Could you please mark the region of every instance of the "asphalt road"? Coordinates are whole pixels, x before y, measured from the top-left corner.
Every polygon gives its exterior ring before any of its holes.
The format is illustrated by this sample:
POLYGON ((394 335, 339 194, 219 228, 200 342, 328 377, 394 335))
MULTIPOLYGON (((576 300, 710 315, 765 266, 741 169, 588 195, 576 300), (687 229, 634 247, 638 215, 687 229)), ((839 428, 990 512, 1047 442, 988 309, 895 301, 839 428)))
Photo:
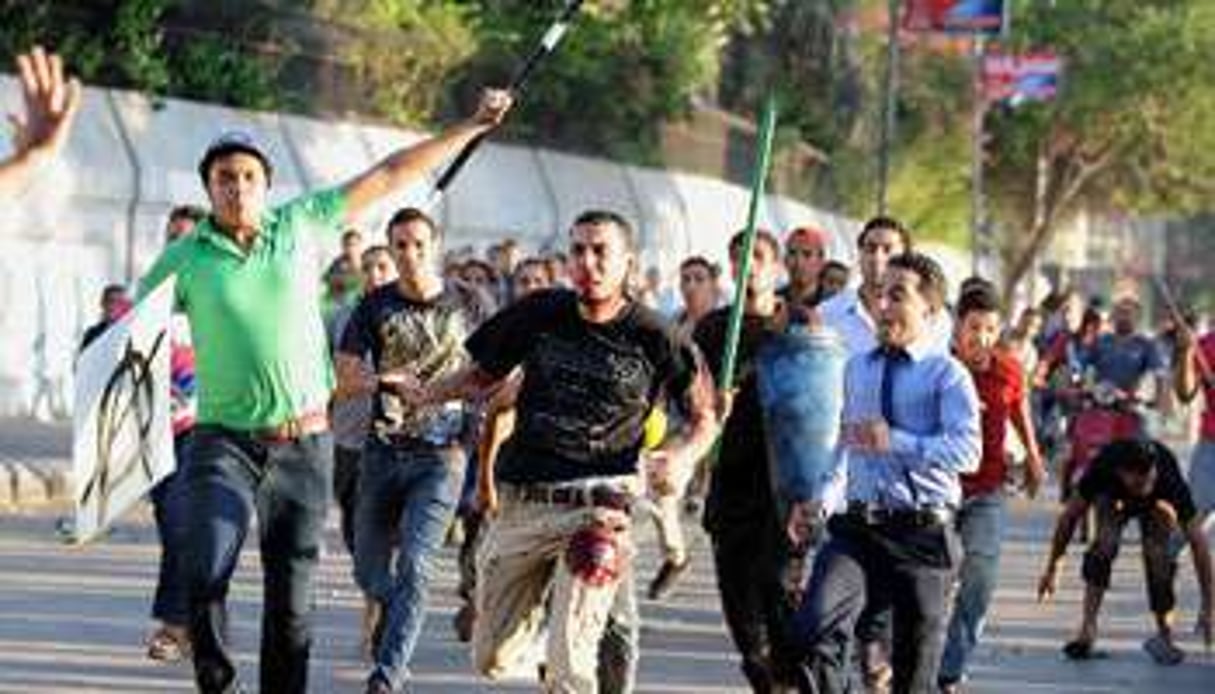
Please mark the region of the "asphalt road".
MULTIPOLYGON (((148 628, 147 612, 155 579, 158 548, 146 509, 121 522, 106 540, 80 549, 62 544, 54 534, 55 519, 62 509, 47 507, 0 516, 0 692, 162 692, 191 690, 187 666, 156 664, 144 658, 142 642, 148 628)), ((1057 600, 1048 606, 1036 605, 1033 592, 1053 509, 1049 503, 1014 502, 1001 578, 985 642, 977 653, 971 691, 1000 693, 1071 692, 1199 693, 1215 689, 1215 660, 1187 633, 1183 642, 1189 660, 1173 669, 1154 666, 1140 647, 1151 628, 1137 552, 1131 542, 1119 560, 1103 623, 1103 645, 1110 658, 1081 664, 1063 661, 1058 650, 1074 629, 1079 609, 1079 546, 1073 546, 1057 600)), ((639 692, 702 693, 746 691, 724 628, 703 535, 693 541, 694 565, 677 592, 664 603, 643 601, 643 650, 639 692)), ((317 588, 318 626, 311 678, 313 692, 358 692, 365 670, 356 653, 360 599, 350 580, 350 565, 331 522, 317 588)), ((535 691, 535 683, 493 684, 477 679, 470 669, 467 648, 456 640, 449 623, 456 608, 454 549, 443 550, 429 615, 415 662, 416 690, 425 692, 535 691)), ((255 548, 248 547, 232 590, 233 630, 245 682, 255 682, 260 583, 255 548)), ((1191 625, 1198 601, 1192 569, 1186 563, 1181 570, 1181 621, 1191 625)), ((657 564, 650 528, 644 528, 640 576, 647 580, 657 564)))

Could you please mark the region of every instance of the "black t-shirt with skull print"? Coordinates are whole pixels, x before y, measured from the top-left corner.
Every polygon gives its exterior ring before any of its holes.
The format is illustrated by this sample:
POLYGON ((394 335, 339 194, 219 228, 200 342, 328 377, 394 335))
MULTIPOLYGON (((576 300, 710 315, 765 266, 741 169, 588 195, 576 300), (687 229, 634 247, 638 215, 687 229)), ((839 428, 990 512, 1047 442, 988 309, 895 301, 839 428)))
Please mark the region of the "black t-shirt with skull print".
MULTIPOLYGON (((370 354, 377 374, 407 368, 427 383, 456 372, 470 361, 463 344, 474 327, 479 308, 475 297, 453 285, 446 286, 441 294, 427 301, 414 300, 401 293, 398 283, 393 282, 373 290, 356 307, 342 335, 339 348, 341 352, 358 356, 370 354)), ((463 405, 452 403, 413 409, 392 393, 380 392, 374 399, 372 428, 375 433, 403 435, 438 444, 450 443, 460 435, 466 420, 463 405)))
POLYGON ((580 316, 576 294, 568 290, 548 290, 529 295, 488 320, 467 340, 466 347, 476 363, 494 376, 503 377, 520 364, 525 374, 517 402, 515 432, 504 445, 497 462, 497 478, 508 483, 551 483, 636 473, 643 436, 643 423, 650 409, 666 393, 681 397, 694 384, 696 372, 704 365, 691 341, 679 339, 670 325, 658 313, 633 301, 608 323, 591 323, 580 316))

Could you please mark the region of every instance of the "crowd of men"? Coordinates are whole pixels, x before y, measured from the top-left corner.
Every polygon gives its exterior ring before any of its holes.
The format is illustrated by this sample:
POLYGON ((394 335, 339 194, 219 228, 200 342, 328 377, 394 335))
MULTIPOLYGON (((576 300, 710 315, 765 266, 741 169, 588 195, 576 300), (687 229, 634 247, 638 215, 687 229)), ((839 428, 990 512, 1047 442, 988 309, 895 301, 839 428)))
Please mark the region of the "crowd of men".
MULTIPOLYGON (((1197 624, 1209 646, 1212 634, 1211 561, 1203 524, 1215 504, 1215 413, 1206 411, 1188 483, 1171 453, 1143 426, 1143 382, 1153 380, 1157 408, 1202 394, 1215 407, 1215 333, 1197 339, 1181 316, 1165 341, 1138 334, 1139 304, 1132 296, 1118 299, 1109 331, 1097 305, 1074 324, 1066 301, 1052 298, 1040 329, 1025 321, 1006 331, 999 291, 984 278, 968 278, 951 297, 939 263, 915 249, 912 231, 892 217, 873 217, 857 233, 857 283, 849 284, 849 267, 828 258, 829 235, 812 227, 734 236, 726 249, 740 307, 720 289, 722 269, 699 255, 680 263, 678 302, 664 293, 660 274, 642 271, 633 225, 615 211, 588 209, 571 222, 562 252, 524 259, 516 242, 499 242, 488 259, 445 253, 443 229, 421 209, 400 209, 373 246, 349 230, 362 211, 411 184, 503 119, 512 95, 488 89, 470 118, 388 157, 344 184, 269 206, 274 164, 254 137, 223 133, 203 152, 197 169, 210 206, 173 212, 164 250, 138 283, 137 298, 175 274, 174 391, 178 470, 153 493, 163 552, 148 655, 160 659, 191 658, 200 692, 241 691, 224 601, 255 515, 264 581, 260 692, 302 692, 308 688, 314 578, 330 497, 337 498, 342 536, 365 600, 366 692, 407 691, 438 550, 458 509, 463 520, 461 631, 478 672, 492 679, 530 671, 546 692, 631 691, 640 650, 635 577, 636 525, 643 513, 659 526, 663 561, 647 592, 658 599, 673 589, 690 558, 679 524, 686 497, 701 498, 724 618, 753 691, 844 692, 858 677, 867 691, 960 692, 999 577, 999 555, 1010 488, 1038 494, 1055 455, 1064 505, 1037 590, 1050 598, 1073 531, 1095 509, 1081 572, 1086 588, 1081 627, 1063 651, 1072 659, 1097 656, 1097 617, 1125 524, 1140 522, 1149 601, 1158 628, 1144 647, 1160 664, 1175 664, 1185 656, 1174 635, 1178 551, 1188 543, 1202 592, 1197 624), (759 400, 756 365, 766 344, 792 329, 829 333, 846 353, 837 454, 817 485, 786 500, 773 486, 769 420, 759 400), (1084 415, 1122 416, 1128 429, 1088 454, 1074 442, 1084 415), (727 355, 732 310, 742 314, 734 382, 717 382, 727 355), (315 260, 340 239, 342 252, 320 279, 315 260), (1020 446, 1010 456, 1009 425, 1020 446)), ((57 60, 36 52, 19 64, 32 117, 44 91, 69 123, 73 97, 57 60)), ((130 304, 114 291, 103 299, 108 324, 130 304)), ((53 130, 45 150, 54 153, 64 135, 53 130)))

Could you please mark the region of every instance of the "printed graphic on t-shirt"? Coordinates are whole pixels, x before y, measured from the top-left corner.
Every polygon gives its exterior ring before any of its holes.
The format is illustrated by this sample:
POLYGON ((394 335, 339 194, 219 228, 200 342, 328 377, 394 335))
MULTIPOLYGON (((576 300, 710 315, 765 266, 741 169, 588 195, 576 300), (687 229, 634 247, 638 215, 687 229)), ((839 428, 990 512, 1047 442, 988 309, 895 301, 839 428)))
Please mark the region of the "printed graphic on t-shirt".
MULTIPOLYGON (((461 293, 449 288, 433 300, 423 302, 407 299, 395 284, 376 289, 359 304, 342 336, 341 352, 362 356, 370 352, 377 374, 405 371, 414 374, 422 383, 427 384, 458 371, 470 361, 463 344, 470 331, 470 306, 461 293)), ((440 444, 451 442, 461 432, 465 419, 463 406, 457 403, 412 408, 394 393, 380 392, 375 399, 373 427, 376 432, 405 435, 440 444)))
MULTIPOLYGON (((468 362, 463 342, 467 335, 467 322, 463 313, 455 306, 434 305, 429 307, 418 307, 386 315, 378 330, 383 348, 379 361, 380 373, 403 369, 411 371, 425 384, 457 371, 468 362)), ((419 409, 410 408, 396 395, 381 393, 379 400, 380 415, 377 419, 377 429, 414 436, 437 442, 447 442, 459 433, 463 423, 463 408, 457 403, 424 407, 419 409)))
POLYGON ((616 452, 633 446, 648 407, 653 370, 639 348, 632 352, 596 339, 573 340, 558 335, 548 334, 541 337, 537 346, 526 361, 524 399, 519 409, 518 433, 532 445, 539 444, 539 448, 559 451, 577 460, 607 452, 616 452))

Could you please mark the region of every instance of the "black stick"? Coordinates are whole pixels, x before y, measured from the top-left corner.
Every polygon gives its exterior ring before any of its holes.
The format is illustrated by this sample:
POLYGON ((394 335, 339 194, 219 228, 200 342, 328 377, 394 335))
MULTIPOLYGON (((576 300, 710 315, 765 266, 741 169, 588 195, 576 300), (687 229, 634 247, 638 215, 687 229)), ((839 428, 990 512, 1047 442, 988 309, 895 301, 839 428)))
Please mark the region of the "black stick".
MULTIPOLYGON (((514 75, 508 90, 516 94, 522 90, 528 79, 542 59, 552 53, 568 29, 572 20, 582 4, 584 0, 568 0, 562 11, 542 37, 541 41, 514 75)), ((488 131, 479 134, 466 144, 441 175, 436 185, 436 196, 442 194, 449 186, 487 136, 488 131)))

